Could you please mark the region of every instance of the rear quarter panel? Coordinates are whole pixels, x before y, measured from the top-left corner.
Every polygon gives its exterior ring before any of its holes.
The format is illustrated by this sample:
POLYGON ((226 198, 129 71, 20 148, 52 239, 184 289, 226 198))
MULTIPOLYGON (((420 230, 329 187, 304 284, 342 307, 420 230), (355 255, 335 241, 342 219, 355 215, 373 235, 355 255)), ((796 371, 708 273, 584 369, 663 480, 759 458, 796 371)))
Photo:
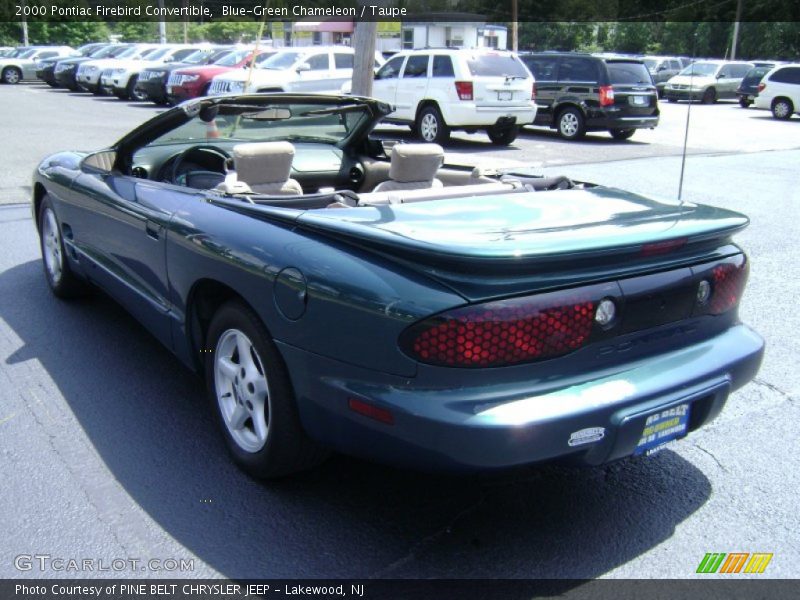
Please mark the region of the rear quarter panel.
POLYGON ((175 352, 183 358, 190 358, 192 353, 186 316, 196 285, 206 280, 219 282, 234 290, 253 308, 275 339, 283 343, 359 366, 404 376, 414 376, 417 364, 400 352, 398 337, 408 325, 424 316, 464 303, 463 298, 424 276, 407 271, 396 264, 325 236, 299 232, 289 223, 263 221, 201 200, 174 216, 167 243, 167 266, 176 314, 175 352), (306 279, 305 312, 297 319, 288 318, 278 308, 275 300, 276 278, 281 271, 290 267, 299 270, 306 279))

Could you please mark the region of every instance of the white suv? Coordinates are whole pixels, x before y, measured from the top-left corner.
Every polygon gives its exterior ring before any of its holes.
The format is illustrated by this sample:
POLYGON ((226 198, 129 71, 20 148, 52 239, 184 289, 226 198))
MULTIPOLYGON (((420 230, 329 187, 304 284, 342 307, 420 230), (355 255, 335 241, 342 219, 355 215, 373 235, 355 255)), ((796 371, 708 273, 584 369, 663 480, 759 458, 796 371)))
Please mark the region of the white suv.
MULTIPOLYGON (((282 49, 256 66, 251 73, 249 69, 236 69, 214 77, 208 95, 235 93, 268 92, 338 92, 346 81, 351 81, 354 61, 354 51, 352 47, 340 46, 313 46, 307 47, 282 49)), ((376 67, 383 63, 382 57, 376 53, 376 67)))
POLYGON ((100 88, 106 93, 115 95, 122 100, 132 99, 142 101, 147 99, 146 94, 136 90, 136 85, 140 72, 147 68, 172 62, 179 62, 184 58, 198 50, 201 46, 189 45, 177 45, 162 45, 146 55, 120 60, 102 70, 100 74, 100 88))
POLYGON ((514 141, 522 125, 530 124, 534 121, 536 113, 534 77, 514 52, 492 50, 434 49, 421 49, 401 52, 392 57, 376 74, 373 86, 373 97, 395 106, 395 110, 385 121, 410 125, 422 141, 442 143, 447 140, 453 128, 471 132, 485 130, 494 144, 507 145, 514 141))
POLYGON ((800 63, 777 66, 763 77, 758 87, 758 94, 755 99, 755 107, 771 110, 774 118, 787 121, 794 113, 800 114, 800 63))

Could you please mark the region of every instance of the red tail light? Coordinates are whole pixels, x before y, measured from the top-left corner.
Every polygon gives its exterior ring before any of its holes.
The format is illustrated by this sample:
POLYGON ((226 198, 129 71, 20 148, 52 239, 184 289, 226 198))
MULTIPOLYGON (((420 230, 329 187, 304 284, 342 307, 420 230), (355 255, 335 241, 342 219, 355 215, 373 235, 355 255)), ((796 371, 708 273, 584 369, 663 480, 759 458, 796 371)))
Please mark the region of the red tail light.
POLYGON ((575 350, 587 343, 593 328, 597 292, 592 287, 492 302, 459 308, 427 319, 407 330, 401 338, 401 345, 406 353, 425 363, 453 367, 485 367, 514 364, 563 355, 575 350))
POLYGON ((460 100, 473 100, 473 83, 470 81, 456 81, 455 84, 457 94, 460 100))
POLYGON ((712 290, 709 308, 709 313, 717 315, 728 311, 737 305, 741 298, 748 275, 749 265, 742 255, 736 262, 723 263, 714 267, 711 274, 712 290))
POLYGON ((535 82, 534 81, 532 85, 531 96, 531 100, 534 101, 536 100, 537 91, 535 82))
POLYGON ((766 84, 762 82, 761 84, 760 82, 757 88, 757 91, 760 93, 764 91, 766 87, 766 84))
POLYGON ((605 106, 614 105, 614 91, 612 86, 600 86, 600 105, 605 106))

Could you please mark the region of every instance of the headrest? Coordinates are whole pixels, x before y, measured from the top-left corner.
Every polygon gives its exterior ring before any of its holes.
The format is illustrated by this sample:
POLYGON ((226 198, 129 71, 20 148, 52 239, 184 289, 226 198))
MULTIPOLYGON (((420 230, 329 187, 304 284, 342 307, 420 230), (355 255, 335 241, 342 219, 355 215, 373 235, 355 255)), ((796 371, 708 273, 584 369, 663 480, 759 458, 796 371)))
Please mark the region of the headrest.
POLYGON ((389 176, 393 180, 399 182, 410 182, 431 181, 435 178, 436 174, 444 159, 444 152, 441 146, 437 144, 419 143, 421 144, 395 144, 392 149, 391 163, 389 176))
POLYGON ((239 181, 243 181, 252 186, 262 184, 285 182, 290 178, 292 162, 295 154, 295 147, 290 142, 259 142, 239 144, 233 147, 234 166, 239 181))

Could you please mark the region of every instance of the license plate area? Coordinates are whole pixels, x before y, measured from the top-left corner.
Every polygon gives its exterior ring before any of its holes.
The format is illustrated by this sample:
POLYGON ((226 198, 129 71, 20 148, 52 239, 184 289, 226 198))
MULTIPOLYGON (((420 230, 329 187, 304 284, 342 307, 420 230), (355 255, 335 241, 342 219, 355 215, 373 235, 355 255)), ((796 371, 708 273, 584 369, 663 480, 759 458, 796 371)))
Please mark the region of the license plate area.
POLYGON ((660 451, 669 443, 686 435, 688 430, 691 405, 689 402, 654 412, 646 418, 645 425, 633 454, 637 456, 641 455, 650 456, 660 451))
POLYGON ((498 96, 498 101, 511 101, 513 97, 513 93, 510 91, 499 91, 497 92, 498 96))
POLYGON ((629 102, 631 105, 641 107, 649 105, 649 97, 645 95, 634 95, 629 97, 629 102))

